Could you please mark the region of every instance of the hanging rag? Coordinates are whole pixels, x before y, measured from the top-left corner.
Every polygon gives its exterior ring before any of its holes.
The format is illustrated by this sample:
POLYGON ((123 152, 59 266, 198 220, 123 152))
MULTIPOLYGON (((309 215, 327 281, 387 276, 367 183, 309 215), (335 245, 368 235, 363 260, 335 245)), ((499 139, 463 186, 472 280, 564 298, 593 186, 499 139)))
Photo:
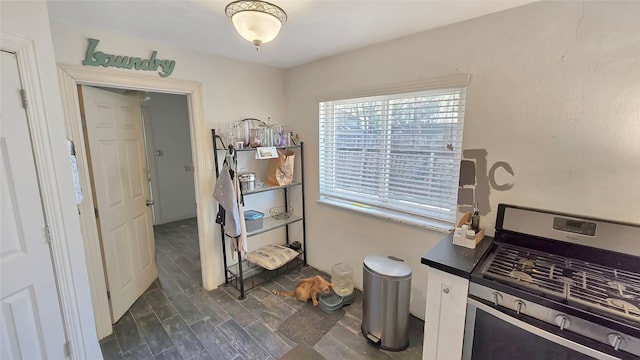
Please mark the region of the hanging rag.
MULTIPOLYGON (((239 176, 234 176, 234 185, 235 193, 237 197, 237 206, 239 214, 240 226, 240 232, 239 236, 235 238, 235 250, 241 252, 241 254, 246 254, 248 250, 247 247, 247 239, 246 224, 244 216, 244 208, 243 197, 239 180, 239 176)), ((243 260, 240 257, 239 261, 243 260)))
POLYGON ((241 233, 241 218, 239 213, 235 183, 237 180, 237 176, 233 176, 236 180, 232 180, 227 162, 225 162, 222 170, 217 179, 213 195, 218 202, 220 206, 224 211, 224 216, 221 211, 215 221, 223 225, 224 231, 227 235, 233 238, 237 238, 241 233))

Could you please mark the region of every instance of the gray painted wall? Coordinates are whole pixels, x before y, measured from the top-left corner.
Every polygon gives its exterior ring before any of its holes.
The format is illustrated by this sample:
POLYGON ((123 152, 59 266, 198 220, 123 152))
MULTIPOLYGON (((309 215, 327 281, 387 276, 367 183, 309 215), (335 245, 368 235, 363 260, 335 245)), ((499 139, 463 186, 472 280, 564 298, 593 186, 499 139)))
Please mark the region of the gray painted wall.
POLYGON ((147 108, 145 121, 148 121, 152 132, 146 136, 151 138, 152 148, 148 149, 149 160, 156 164, 149 169, 155 169, 155 180, 153 197, 155 202, 154 208, 155 224, 161 224, 196 217, 196 206, 192 156, 189 123, 187 97, 182 95, 151 93, 151 99, 143 103, 143 108, 147 108), (161 155, 156 153, 160 151, 161 155))

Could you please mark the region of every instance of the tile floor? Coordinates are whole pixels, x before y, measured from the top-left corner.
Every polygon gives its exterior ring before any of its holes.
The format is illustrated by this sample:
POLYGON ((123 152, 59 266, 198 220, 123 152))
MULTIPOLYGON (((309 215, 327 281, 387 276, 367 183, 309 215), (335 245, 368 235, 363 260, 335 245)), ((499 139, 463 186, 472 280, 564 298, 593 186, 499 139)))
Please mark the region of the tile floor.
POLYGON ((410 323, 410 347, 402 352, 388 352, 369 345, 360 332, 362 312, 362 295, 358 291, 355 303, 344 308, 344 315, 315 344, 297 343, 276 330, 288 318, 304 306, 313 306, 288 298, 279 297, 270 293, 272 289, 291 289, 300 278, 317 274, 326 275, 311 267, 304 267, 298 272, 293 272, 266 283, 248 292, 245 300, 237 300, 238 293, 234 288, 222 286, 208 293, 201 286, 200 263, 196 219, 191 219, 155 227, 156 250, 159 278, 114 326, 114 333, 99 342, 105 359, 140 359, 163 360, 174 359, 197 360, 201 359, 258 360, 273 359, 421 359, 424 322, 412 316, 410 323))

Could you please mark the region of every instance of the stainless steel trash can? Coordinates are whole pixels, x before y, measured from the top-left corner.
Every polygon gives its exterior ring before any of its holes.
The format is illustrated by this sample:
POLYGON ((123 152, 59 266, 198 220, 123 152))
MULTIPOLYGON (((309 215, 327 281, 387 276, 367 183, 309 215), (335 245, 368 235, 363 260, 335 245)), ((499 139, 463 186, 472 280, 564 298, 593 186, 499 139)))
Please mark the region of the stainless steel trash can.
POLYGON ((383 349, 393 351, 400 351, 406 349, 409 345, 408 331, 411 282, 411 269, 403 260, 390 256, 366 256, 363 262, 363 315, 361 329, 362 334, 372 343, 383 349))

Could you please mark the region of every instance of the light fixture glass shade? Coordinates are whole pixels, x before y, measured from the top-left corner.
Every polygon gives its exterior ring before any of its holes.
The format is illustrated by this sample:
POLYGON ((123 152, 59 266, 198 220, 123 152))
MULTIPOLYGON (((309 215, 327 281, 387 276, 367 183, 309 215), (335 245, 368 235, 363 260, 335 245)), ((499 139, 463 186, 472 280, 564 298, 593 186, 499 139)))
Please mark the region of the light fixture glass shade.
POLYGON ((272 41, 278 34, 282 25, 280 21, 272 15, 256 11, 243 11, 235 14, 231 19, 236 29, 241 36, 247 40, 254 43, 257 46, 272 41))
POLYGON ((278 34, 282 25, 287 21, 287 15, 281 8, 271 3, 259 0, 238 0, 230 3, 226 6, 225 11, 226 15, 231 19, 236 29, 241 36, 247 40, 255 44, 257 47, 264 43, 272 41, 278 34))

